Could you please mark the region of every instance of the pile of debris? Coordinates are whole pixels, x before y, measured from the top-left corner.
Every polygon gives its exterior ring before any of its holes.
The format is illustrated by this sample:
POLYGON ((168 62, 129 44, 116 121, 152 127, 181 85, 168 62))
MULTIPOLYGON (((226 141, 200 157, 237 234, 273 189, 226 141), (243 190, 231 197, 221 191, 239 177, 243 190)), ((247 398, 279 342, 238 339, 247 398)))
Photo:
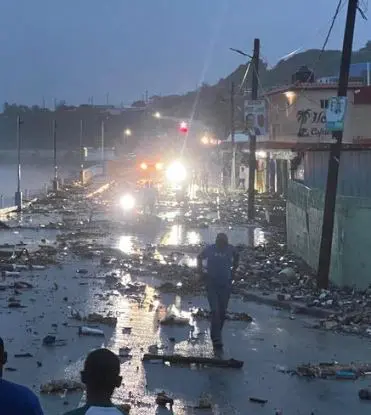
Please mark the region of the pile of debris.
POLYGON ((365 376, 371 374, 371 364, 362 363, 340 364, 337 362, 325 362, 327 363, 311 364, 307 364, 299 365, 294 373, 301 377, 317 378, 328 379, 335 379, 354 380, 360 377, 365 376))

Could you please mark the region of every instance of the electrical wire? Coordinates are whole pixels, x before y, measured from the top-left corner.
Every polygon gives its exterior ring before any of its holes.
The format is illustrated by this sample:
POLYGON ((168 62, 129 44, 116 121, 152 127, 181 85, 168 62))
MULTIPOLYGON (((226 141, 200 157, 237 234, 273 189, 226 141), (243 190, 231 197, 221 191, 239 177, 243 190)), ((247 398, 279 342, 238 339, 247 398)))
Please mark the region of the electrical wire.
MULTIPOLYGON (((334 26, 339 15, 346 3, 345 0, 339 0, 333 16, 331 20, 330 26, 327 32, 326 36, 319 54, 311 71, 308 77, 304 83, 308 83, 308 82, 315 72, 327 46, 329 40, 333 30, 334 26)), ((265 97, 270 105, 273 106, 268 96, 264 91, 262 87, 261 81, 257 73, 258 82, 263 93, 262 95, 265 97)), ((296 103, 292 103, 284 108, 279 108, 277 105, 276 108, 277 112, 281 112, 289 110, 296 103)), ((305 95, 304 92, 308 87, 304 86, 297 92, 297 95, 305 95)))

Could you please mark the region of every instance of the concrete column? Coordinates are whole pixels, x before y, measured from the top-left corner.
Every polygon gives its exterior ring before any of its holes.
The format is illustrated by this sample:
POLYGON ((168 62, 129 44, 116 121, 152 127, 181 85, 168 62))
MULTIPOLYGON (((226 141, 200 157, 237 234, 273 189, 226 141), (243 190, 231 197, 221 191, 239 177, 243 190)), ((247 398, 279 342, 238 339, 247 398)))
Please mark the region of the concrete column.
POLYGON ((287 195, 288 184, 289 176, 289 165, 288 160, 282 160, 282 165, 283 183, 283 196, 286 197, 287 195))
POLYGON ((271 159, 270 161, 269 170, 269 176, 270 190, 269 190, 272 194, 276 192, 276 161, 275 159, 271 159))
POLYGON ((265 166, 265 191, 266 193, 270 193, 270 163, 271 161, 269 152, 267 152, 265 166))
POLYGON ((282 160, 276 160, 276 176, 277 180, 276 191, 279 195, 281 195, 283 191, 282 174, 282 160))

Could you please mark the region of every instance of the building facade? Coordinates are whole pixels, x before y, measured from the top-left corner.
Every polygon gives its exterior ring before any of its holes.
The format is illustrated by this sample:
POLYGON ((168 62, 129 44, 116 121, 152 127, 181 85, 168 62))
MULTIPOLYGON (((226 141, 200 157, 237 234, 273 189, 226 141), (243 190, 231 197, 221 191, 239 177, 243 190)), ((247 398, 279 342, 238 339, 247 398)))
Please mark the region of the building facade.
MULTIPOLYGON (((292 85, 271 90, 266 93, 269 129, 269 137, 265 137, 266 140, 290 143, 332 143, 332 133, 326 129, 326 111, 330 98, 337 95, 337 84, 332 83, 316 82, 316 83, 292 85)), ((346 114, 343 139, 343 143, 371 142, 371 87, 365 86, 357 81, 349 84, 348 95, 348 105, 346 114), (368 100, 363 97, 370 96, 368 100), (369 95, 366 90, 370 90, 369 95)))

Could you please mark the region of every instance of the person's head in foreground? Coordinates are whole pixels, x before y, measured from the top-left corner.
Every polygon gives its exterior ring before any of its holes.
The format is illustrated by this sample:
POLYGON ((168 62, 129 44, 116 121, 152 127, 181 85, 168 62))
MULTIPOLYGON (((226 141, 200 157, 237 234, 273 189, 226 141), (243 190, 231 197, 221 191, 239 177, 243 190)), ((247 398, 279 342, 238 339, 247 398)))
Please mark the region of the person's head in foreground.
POLYGON ((125 413, 114 406, 111 401, 111 398, 115 389, 121 386, 122 378, 120 375, 120 361, 117 355, 107 349, 98 349, 91 352, 86 358, 83 371, 81 373, 81 381, 86 385, 87 401, 85 406, 74 411, 68 412, 68 415, 99 415, 103 414, 110 415, 121 415, 125 413))
POLYGON ((44 415, 38 399, 34 393, 29 389, 23 386, 2 379, 4 366, 7 362, 7 354, 3 340, 0 336, 0 414, 13 415, 44 415))
POLYGON ((217 249, 222 250, 226 249, 228 247, 228 243, 229 244, 227 235, 224 233, 218 233, 216 237, 215 244, 217 248, 217 249))
POLYGON ((3 372, 3 368, 4 366, 7 362, 7 353, 5 350, 5 348, 4 343, 2 338, 0 338, 0 378, 2 378, 3 372))
POLYGON ((87 357, 85 362, 84 369, 81 373, 81 380, 86 385, 87 391, 87 399, 93 403, 110 403, 111 397, 115 388, 121 387, 122 379, 120 375, 120 361, 117 355, 107 349, 97 349, 90 353, 87 357))

